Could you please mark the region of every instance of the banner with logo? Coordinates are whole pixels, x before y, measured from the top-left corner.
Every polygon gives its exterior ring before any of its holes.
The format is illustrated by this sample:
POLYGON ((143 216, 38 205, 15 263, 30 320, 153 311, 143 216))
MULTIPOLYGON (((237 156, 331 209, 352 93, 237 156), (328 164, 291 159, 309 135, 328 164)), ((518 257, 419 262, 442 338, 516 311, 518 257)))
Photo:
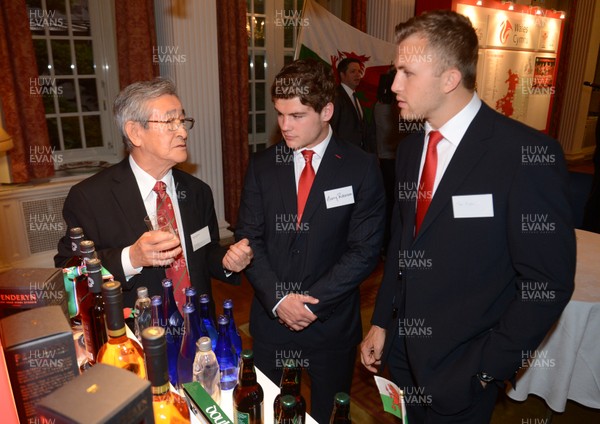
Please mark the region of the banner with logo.
POLYGON ((332 14, 328 10, 311 0, 306 0, 304 6, 302 17, 303 23, 298 36, 295 55, 296 58, 313 58, 321 60, 332 66, 337 80, 337 64, 344 58, 355 58, 360 60, 364 76, 356 90, 366 116, 370 116, 372 108, 376 101, 378 83, 380 75, 387 72, 393 63, 396 51, 395 44, 384 41, 366 34, 347 24, 332 14))

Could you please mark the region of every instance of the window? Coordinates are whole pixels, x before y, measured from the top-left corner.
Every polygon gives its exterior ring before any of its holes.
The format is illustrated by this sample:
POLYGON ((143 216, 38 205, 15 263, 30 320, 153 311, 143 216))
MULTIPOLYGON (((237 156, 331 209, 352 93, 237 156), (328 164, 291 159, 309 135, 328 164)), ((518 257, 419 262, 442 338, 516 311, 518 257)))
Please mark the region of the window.
POLYGON ((270 93, 270 88, 275 76, 283 66, 293 60, 297 35, 301 25, 300 15, 303 7, 303 0, 247 0, 247 16, 246 27, 248 35, 249 97, 249 111, 248 134, 249 149, 251 153, 262 150, 272 143, 279 141, 279 134, 277 124, 277 118, 272 105, 270 93))
MULTIPOLYGON (((118 134, 113 122, 111 106, 118 91, 118 80, 115 53, 112 2, 97 0, 26 0, 27 9, 37 64, 39 77, 30 81, 30 94, 42 97, 53 155, 64 163, 89 159, 115 161, 122 149, 118 134)), ((56 159, 55 166, 62 164, 56 159)))

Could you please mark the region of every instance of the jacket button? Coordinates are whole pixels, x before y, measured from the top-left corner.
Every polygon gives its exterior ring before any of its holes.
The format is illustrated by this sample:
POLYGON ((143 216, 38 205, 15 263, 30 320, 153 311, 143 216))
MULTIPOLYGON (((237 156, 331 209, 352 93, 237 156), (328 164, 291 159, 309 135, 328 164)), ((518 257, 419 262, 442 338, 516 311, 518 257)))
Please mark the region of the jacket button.
POLYGON ((293 249, 292 252, 294 254, 299 254, 300 252, 300 250, 298 249, 293 249))

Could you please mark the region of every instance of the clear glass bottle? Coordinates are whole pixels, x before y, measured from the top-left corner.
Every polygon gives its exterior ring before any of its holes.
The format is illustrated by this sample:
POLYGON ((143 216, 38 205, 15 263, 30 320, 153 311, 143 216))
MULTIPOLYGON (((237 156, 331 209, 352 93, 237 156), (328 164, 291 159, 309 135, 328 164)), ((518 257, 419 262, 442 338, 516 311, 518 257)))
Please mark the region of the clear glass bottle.
POLYGON ((151 326, 159 326, 165 329, 166 323, 163 314, 162 298, 159 294, 151 297, 151 326))
POLYGON ((218 318, 218 336, 215 353, 219 364, 221 378, 220 378, 222 390, 229 390, 234 388, 237 382, 238 369, 237 367, 238 363, 234 348, 233 347, 230 340, 228 330, 228 318, 221 314, 218 318))
POLYGON ((134 330, 137 339, 141 341, 141 334, 143 330, 151 325, 151 300, 148 294, 148 289, 145 287, 137 287, 137 298, 134 309, 135 309, 134 330))
POLYGON ((229 321, 229 333, 231 341, 236 351, 236 354, 238 358, 241 356, 242 346, 242 342, 241 337, 239 333, 234 319, 233 306, 233 299, 225 299, 223 305, 224 315, 228 317, 229 321))
POLYGON ((217 331, 214 320, 212 318, 210 312, 210 306, 211 302, 209 294, 202 294, 199 299, 200 307, 200 317, 213 344, 213 350, 216 349, 216 341, 218 337, 217 331))
POLYGON ((84 370, 95 363, 100 349, 108 340, 106 329, 104 304, 101 291, 102 282, 101 267, 102 269, 101 260, 94 258, 87 263, 88 281, 88 294, 83 297, 80 307, 82 324, 87 355, 87 361, 82 364, 80 369, 84 370))
POLYGON ((352 422, 350 416, 350 398, 348 394, 344 392, 339 392, 335 394, 334 403, 334 407, 330 419, 330 424, 349 424, 352 422))
POLYGON ((117 281, 109 281, 102 284, 102 295, 104 303, 106 315, 106 321, 108 340, 99 350, 97 362, 103 363, 125 369, 130 371, 142 378, 146 378, 146 371, 144 366, 143 353, 142 349, 139 344, 134 341, 127 336, 126 331, 123 313, 123 305, 121 283, 117 281))
POLYGON ((297 413, 296 407, 297 405, 295 396, 289 395, 285 395, 281 397, 281 406, 280 410, 275 412, 274 419, 274 424, 300 424, 305 422, 304 419, 299 417, 297 413))
POLYGON ((212 344, 209 337, 201 337, 196 344, 196 353, 193 365, 193 381, 199 382, 216 403, 220 403, 221 394, 220 377, 220 371, 218 362, 215 354, 212 350, 212 344))
POLYGON ((301 394, 301 377, 302 369, 296 366, 295 360, 290 358, 285 361, 283 365, 284 367, 280 384, 280 393, 275 397, 273 406, 274 408, 274 417, 279 416, 282 412, 282 398, 287 395, 293 396, 295 400, 295 407, 297 418, 297 423, 304 423, 306 419, 306 405, 304 397, 301 394))
POLYGON ((257 381, 256 372, 254 366, 253 352, 250 350, 243 350, 241 358, 240 378, 233 392, 234 423, 251 423, 256 424, 263 423, 264 416, 263 405, 264 396, 262 387, 257 381))
POLYGON ((199 322, 196 310, 192 303, 187 303, 183 306, 184 318, 184 335, 181 346, 177 364, 178 376, 178 384, 180 388, 183 383, 190 383, 193 379, 193 367, 196 351, 196 343, 201 336, 206 336, 206 332, 203 335, 198 323, 199 322))
POLYGON ((165 330, 160 327, 151 326, 142 331, 142 342, 146 358, 146 364, 148 379, 150 381, 153 399, 153 406, 154 418, 156 423, 190 423, 190 416, 188 406, 185 400, 177 393, 170 391, 170 387, 168 377, 168 371, 167 352, 165 330))
POLYGON ((177 366, 177 361, 184 331, 183 324, 183 318, 176 305, 174 296, 172 279, 163 279, 162 283, 163 291, 163 315, 165 322, 165 326, 167 346, 167 355, 169 367, 169 378, 174 387, 178 387, 177 366))

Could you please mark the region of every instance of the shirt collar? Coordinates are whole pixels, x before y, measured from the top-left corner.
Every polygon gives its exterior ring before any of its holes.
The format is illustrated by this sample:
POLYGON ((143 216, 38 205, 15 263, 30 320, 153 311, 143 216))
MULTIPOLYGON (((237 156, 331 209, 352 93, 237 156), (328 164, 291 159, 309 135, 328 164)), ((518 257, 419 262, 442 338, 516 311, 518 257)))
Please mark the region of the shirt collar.
MULTIPOLYGON (((331 139, 333 132, 330 125, 328 129, 328 134, 324 140, 312 148, 308 149, 314 151, 314 155, 315 155, 320 159, 323 157, 326 150, 331 139)), ((294 158, 302 158, 302 151, 307 150, 306 148, 302 148, 294 151, 294 158)))
MULTIPOLYGON (((139 166, 135 161, 131 155, 129 155, 129 163, 141 193, 143 199, 148 199, 152 195, 156 180, 139 166)), ((166 184, 166 190, 170 197, 173 195, 174 182, 172 172, 170 169, 163 177, 161 180, 166 184)))
MULTIPOLYGON (((482 102, 475 92, 469 103, 459 112, 438 129, 446 140, 448 140, 453 145, 458 146, 468 128, 480 109, 482 102)), ((426 138, 433 129, 427 121, 425 127, 426 138)))

